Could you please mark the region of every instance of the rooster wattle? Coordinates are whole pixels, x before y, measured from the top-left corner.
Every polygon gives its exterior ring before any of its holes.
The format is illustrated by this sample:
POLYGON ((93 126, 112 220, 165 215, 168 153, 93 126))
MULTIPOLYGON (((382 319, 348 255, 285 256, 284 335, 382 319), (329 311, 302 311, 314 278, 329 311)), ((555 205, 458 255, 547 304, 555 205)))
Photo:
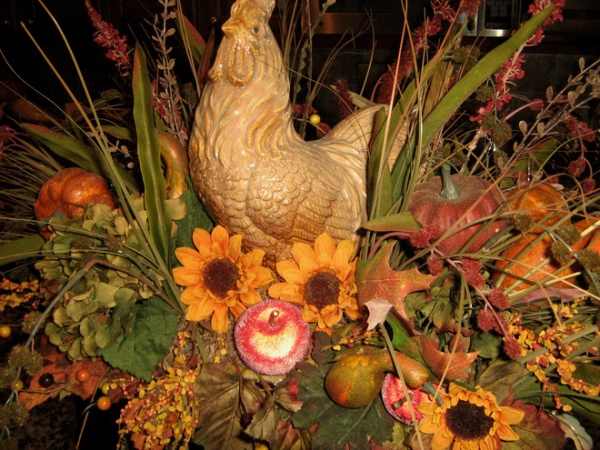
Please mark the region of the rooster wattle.
POLYGON ((195 189, 213 220, 227 228, 230 233, 243 235, 245 248, 263 248, 270 263, 290 256, 293 243, 298 241, 312 243, 324 230, 336 239, 356 239, 356 232, 366 217, 366 167, 374 117, 381 105, 363 108, 337 125, 324 137, 315 141, 304 141, 293 127, 288 74, 279 48, 268 23, 275 4, 275 0, 238 0, 232 5, 231 16, 223 25, 224 36, 200 99, 189 147, 190 171, 195 189))

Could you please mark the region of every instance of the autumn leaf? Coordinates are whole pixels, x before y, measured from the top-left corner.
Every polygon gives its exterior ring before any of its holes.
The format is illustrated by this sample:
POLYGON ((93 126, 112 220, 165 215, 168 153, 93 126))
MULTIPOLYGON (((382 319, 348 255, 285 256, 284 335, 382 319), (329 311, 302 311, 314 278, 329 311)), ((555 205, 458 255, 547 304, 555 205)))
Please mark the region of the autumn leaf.
POLYGON ((358 290, 357 296, 359 305, 364 306, 370 301, 376 299, 385 299, 394 306, 401 318, 408 323, 413 323, 407 317, 404 307, 404 299, 410 293, 429 289, 432 282, 436 280, 436 276, 420 273, 416 267, 398 272, 389 266, 389 260, 393 245, 385 244, 377 253, 372 260, 359 262, 356 279, 358 290))
POLYGON ((91 397, 97 388, 101 379, 111 369, 100 358, 96 359, 87 358, 73 362, 69 360, 65 354, 60 352, 53 346, 44 346, 42 352, 44 360, 44 366, 41 372, 31 379, 28 389, 20 393, 19 399, 25 406, 29 410, 51 398, 67 394, 74 394, 85 400, 91 397), (77 381, 76 376, 77 372, 83 369, 89 370, 91 377, 85 382, 77 381), (54 382, 51 386, 45 387, 39 384, 40 377, 46 374, 52 375, 54 382))
POLYGON ((421 353, 424 361, 436 377, 443 378, 448 381, 464 379, 468 377, 468 370, 470 366, 475 360, 479 353, 478 351, 467 353, 458 350, 454 352, 443 352, 439 350, 439 342, 426 335, 422 335, 415 337, 421 346, 421 353))
POLYGON ((558 422, 536 406, 525 404, 519 400, 509 405, 512 407, 525 411, 524 417, 520 423, 510 427, 519 435, 519 440, 512 442, 503 442, 503 450, 558 450, 563 448, 566 443, 566 438, 558 422))

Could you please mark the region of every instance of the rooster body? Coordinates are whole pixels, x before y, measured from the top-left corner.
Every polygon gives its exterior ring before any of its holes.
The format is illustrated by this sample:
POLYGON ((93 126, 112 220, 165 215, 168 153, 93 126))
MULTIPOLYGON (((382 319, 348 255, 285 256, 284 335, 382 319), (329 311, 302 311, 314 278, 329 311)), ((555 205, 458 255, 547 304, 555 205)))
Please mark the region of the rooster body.
POLYGON ((243 234, 245 249, 261 248, 265 251, 267 260, 273 262, 290 257, 293 242, 313 242, 320 233, 327 232, 337 240, 356 239, 356 232, 366 217, 366 163, 374 116, 381 106, 364 108, 341 122, 324 137, 316 141, 304 141, 293 126, 288 77, 280 50, 268 24, 275 0, 237 0, 231 11, 231 17, 222 27, 224 36, 198 106, 189 148, 190 170, 195 189, 214 221, 226 227, 231 234, 243 234))

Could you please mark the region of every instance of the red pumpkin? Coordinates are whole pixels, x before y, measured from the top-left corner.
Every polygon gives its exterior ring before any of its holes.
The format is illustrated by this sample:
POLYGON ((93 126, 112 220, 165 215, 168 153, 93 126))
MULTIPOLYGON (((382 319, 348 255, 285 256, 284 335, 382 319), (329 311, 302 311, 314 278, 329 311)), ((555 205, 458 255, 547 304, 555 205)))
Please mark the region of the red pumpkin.
MULTIPOLYGON (((476 176, 450 175, 450 166, 445 164, 442 169, 442 177, 438 176, 416 187, 408 209, 423 228, 431 242, 435 241, 450 230, 456 230, 463 226, 493 214, 504 201, 504 197, 498 188, 490 183, 476 176)), ((455 253, 462 249, 473 236, 481 226, 481 222, 467 227, 460 231, 452 233, 438 244, 438 249, 447 254, 455 253)), ((506 220, 496 220, 485 229, 473 242, 467 250, 471 252, 476 252, 490 239, 507 226, 506 220)))
POLYGON ((37 219, 42 220, 51 217, 55 212, 60 211, 68 218, 75 218, 84 216, 84 207, 98 203, 108 204, 113 209, 116 205, 116 200, 106 180, 102 177, 76 167, 61 170, 44 184, 38 193, 38 197, 34 204, 34 212, 37 219))

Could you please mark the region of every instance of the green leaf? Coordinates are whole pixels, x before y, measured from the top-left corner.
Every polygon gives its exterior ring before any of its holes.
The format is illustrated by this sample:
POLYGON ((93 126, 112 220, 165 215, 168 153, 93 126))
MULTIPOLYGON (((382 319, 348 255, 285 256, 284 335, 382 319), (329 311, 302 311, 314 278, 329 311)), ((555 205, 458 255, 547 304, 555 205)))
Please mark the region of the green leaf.
POLYGON ((136 304, 133 310, 135 318, 131 332, 126 336, 119 339, 114 346, 107 349, 101 349, 99 352, 108 364, 127 371, 137 377, 150 381, 152 373, 168 351, 176 332, 179 315, 168 304, 157 298, 152 298, 141 303, 136 304))
POLYGON ((141 46, 137 43, 134 59, 133 77, 132 81, 134 97, 133 113, 136 130, 138 155, 144 187, 144 194, 145 208, 148 215, 148 224, 152 241, 163 261, 168 262, 171 223, 166 213, 165 201, 166 195, 166 184, 161 168, 161 159, 157 133, 155 128, 152 101, 152 89, 148 74, 145 55, 141 46))
POLYGON ((39 256, 39 253, 46 241, 38 234, 32 234, 19 239, 8 241, 4 241, 0 246, 0 267, 4 265, 19 261, 36 256, 39 256))
POLYGON ((327 366, 319 368, 309 363, 301 363, 294 375, 298 380, 300 399, 304 402, 301 410, 294 414, 291 419, 295 427, 309 429, 318 423, 317 431, 312 436, 312 449, 346 450, 349 444, 353 450, 371 450, 370 438, 379 445, 391 436, 393 425, 395 421, 386 411, 379 396, 368 406, 364 408, 345 408, 336 404, 327 396, 324 387, 327 366))
POLYGON ((196 63, 200 62, 206 46, 206 42, 198 31, 187 18, 184 14, 178 14, 176 23, 178 30, 191 52, 193 58, 196 63))
POLYGON ((458 107, 516 51, 522 45, 530 38, 546 19, 554 8, 549 7, 534 16, 524 24, 505 42, 496 47, 485 55, 482 59, 461 78, 453 86, 426 118, 423 124, 422 145, 427 146, 435 134, 448 120, 458 107))
POLYGON ((113 345, 123 336, 127 336, 132 330, 132 326, 135 322, 135 304, 137 297, 136 292, 128 288, 120 288, 114 292, 113 300, 116 306, 112 310, 108 323, 99 328, 96 334, 96 342, 100 348, 109 348, 113 345))
MULTIPOLYGON (((392 207, 391 186, 390 172, 388 166, 387 161, 383 161, 385 150, 383 145, 386 132, 386 115, 385 111, 382 107, 375 116, 374 133, 375 138, 371 147, 371 151, 368 162, 367 173, 367 183, 368 203, 373 217, 377 217, 382 214, 386 213, 392 207)), ((392 125, 388 137, 394 136, 392 125)))
POLYGON ((380 217, 368 221, 361 226, 369 231, 384 232, 418 232, 423 227, 419 223, 409 211, 407 211, 380 217))
POLYGON ((483 332, 481 333, 477 333, 473 335, 471 340, 474 351, 480 351, 479 356, 483 358, 490 359, 494 359, 499 357, 502 344, 502 340, 500 336, 489 332, 483 332))
POLYGON ((101 175, 101 158, 94 148, 72 137, 50 129, 42 125, 25 123, 20 125, 28 134, 35 138, 51 150, 58 155, 75 163, 80 167, 88 171, 101 175))
MULTIPOLYGON (((187 211, 186 215, 183 219, 175 221, 177 227, 177 231, 172 241, 171 256, 171 267, 175 267, 178 263, 175 257, 174 250, 179 247, 184 247, 193 248, 194 246, 192 239, 193 232, 195 228, 202 228, 208 231, 212 231, 213 225, 211 220, 195 192, 189 188, 180 198, 185 204, 187 211)), ((185 177, 187 182, 191 187, 191 181, 189 177, 185 177)))
MULTIPOLYGON (((103 158, 101 154, 92 147, 70 136, 50 129, 41 125, 24 123, 20 125, 23 130, 47 147, 56 154, 72 162, 83 169, 99 175, 111 177, 112 172, 103 158)), ((117 172, 115 176, 120 178, 128 187, 134 191, 138 191, 137 183, 131 173, 117 166, 117 172)))
POLYGON ((483 388, 493 393, 500 404, 511 394, 513 385, 519 380, 524 377, 533 376, 522 364, 513 361, 495 360, 486 369, 478 380, 478 384, 483 388))

